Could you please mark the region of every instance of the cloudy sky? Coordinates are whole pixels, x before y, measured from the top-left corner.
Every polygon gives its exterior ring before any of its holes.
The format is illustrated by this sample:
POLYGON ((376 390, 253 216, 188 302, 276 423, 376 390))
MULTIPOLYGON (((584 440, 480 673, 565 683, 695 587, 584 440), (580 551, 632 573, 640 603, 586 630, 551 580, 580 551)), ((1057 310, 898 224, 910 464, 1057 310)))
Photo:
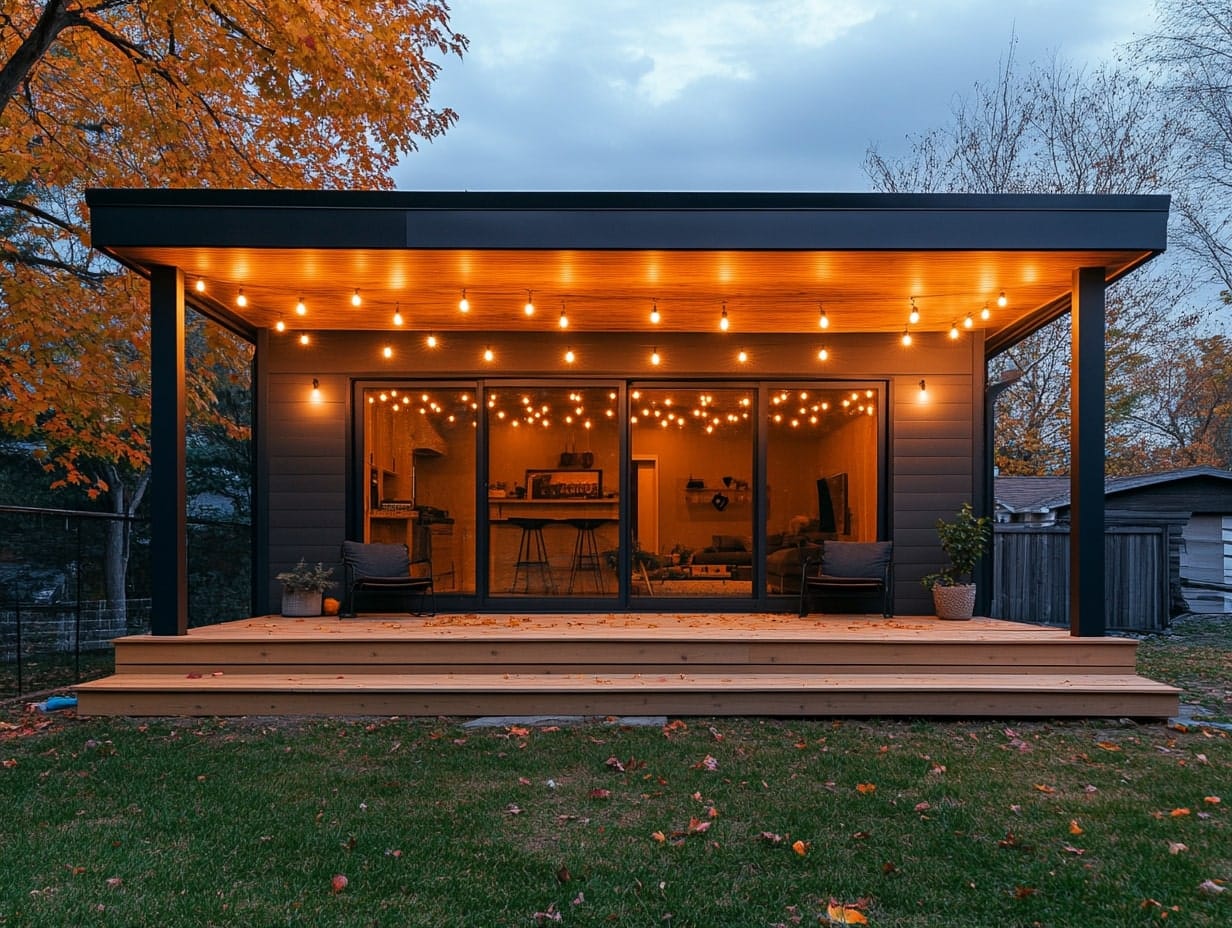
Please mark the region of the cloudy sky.
POLYGON ((1019 64, 1060 56, 1076 64, 1097 62, 1152 26, 1152 0, 652 0, 452 0, 452 25, 471 40, 467 57, 446 61, 433 93, 433 104, 455 108, 462 118, 446 136, 408 157, 395 175, 400 190, 869 190, 861 162, 870 143, 886 154, 906 154, 906 136, 946 123, 954 101, 977 81, 991 81, 1015 34, 1019 64))

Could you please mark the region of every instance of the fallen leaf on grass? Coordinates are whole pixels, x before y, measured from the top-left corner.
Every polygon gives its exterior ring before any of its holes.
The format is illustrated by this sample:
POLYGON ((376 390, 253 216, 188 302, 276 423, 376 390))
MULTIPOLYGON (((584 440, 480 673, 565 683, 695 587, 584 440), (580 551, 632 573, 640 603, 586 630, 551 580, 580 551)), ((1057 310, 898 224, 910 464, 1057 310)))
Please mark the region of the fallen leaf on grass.
POLYGON ((859 793, 867 795, 875 792, 877 788, 875 784, 871 783, 860 783, 856 785, 856 789, 859 793))
POLYGON ((656 831, 651 834, 652 839, 659 843, 664 843, 666 840, 666 835, 661 831, 656 831))
POLYGON ((1218 895, 1226 892, 1227 888, 1221 883, 1224 881, 1209 879, 1199 884, 1198 890, 1204 894, 1213 895, 1218 895))
POLYGON ((1085 849, 1080 849, 1068 844, 1065 844, 1062 849, 1065 852, 1077 856, 1081 856, 1085 854, 1085 849))
POLYGON ((783 835, 764 831, 759 834, 761 840, 772 845, 777 845, 783 843, 784 839, 783 835))
POLYGON ((510 736, 517 737, 524 737, 530 734, 530 729, 519 726, 509 726, 507 730, 510 736))
POLYGON ((928 801, 923 801, 915 805, 914 811, 922 813, 931 809, 931 805, 928 801))
POLYGON ((519 807, 516 803, 511 803, 504 808, 505 814, 515 816, 521 814, 524 810, 519 807))
POLYGON ((331 891, 335 894, 341 893, 347 887, 349 882, 347 877, 342 874, 335 874, 331 880, 331 891))
POLYGON ((1084 829, 1080 825, 1076 819, 1071 819, 1069 823, 1069 833, 1076 836, 1084 833, 1084 829))
POLYGON ((704 769, 712 772, 718 770, 718 760, 711 755, 707 754, 701 761, 693 765, 691 769, 704 769))
POLYGON ((1107 741, 1097 742, 1097 746, 1106 751, 1114 752, 1121 751, 1121 747, 1113 742, 1107 741))
POLYGON ((1035 784, 1034 787, 1035 790, 1045 794, 1052 794, 1056 792, 1056 789, 1046 784, 1035 784))
POLYGON ((562 917, 553 902, 546 911, 539 912, 535 912, 532 917, 536 925, 542 925, 550 923, 557 923, 562 921, 562 917))
POLYGON ((1188 851, 1188 847, 1184 843, 1178 842, 1169 842, 1169 852, 1173 855, 1177 855, 1183 852, 1188 851))
POLYGON ((707 832, 713 823, 708 820, 703 820, 696 817, 691 817, 688 828, 688 834, 698 834, 707 832))
POLYGON ((571 876, 570 872, 566 866, 562 865, 556 872, 557 881, 563 884, 568 882, 571 880, 571 876))
POLYGON ((796 840, 792 845, 792 849, 797 855, 802 857, 806 855, 808 851, 808 846, 803 840, 796 840))
POLYGON ((827 906, 826 917, 830 924, 844 925, 861 924, 867 924, 869 919, 854 905, 843 904, 831 897, 827 906))
POLYGON ((1174 808, 1169 814, 1170 817, 1182 817, 1189 816, 1192 812, 1187 808, 1182 808, 1174 808))
POLYGON ((123 884, 123 878, 116 876, 106 878, 106 885, 110 888, 120 888, 123 884))
POLYGON ((1039 894, 1040 890, 1034 887, 1020 885, 1015 887, 1013 894, 1014 899, 1024 899, 1039 894))
POLYGON ((664 725, 662 731, 665 737, 669 737, 676 732, 686 732, 688 729, 688 725, 679 719, 675 719, 664 725))
POLYGON ((606 800, 611 798, 611 792, 609 789, 601 788, 595 788, 589 791, 589 798, 596 800, 606 800))
POLYGON ((1218 796, 1204 796, 1204 802, 1208 804, 1216 805, 1221 803, 1221 798, 1218 796))
POLYGON ((0 766, 6 769, 11 769, 15 768, 18 764, 17 760, 13 758, 8 758, 0 762, 0 766))

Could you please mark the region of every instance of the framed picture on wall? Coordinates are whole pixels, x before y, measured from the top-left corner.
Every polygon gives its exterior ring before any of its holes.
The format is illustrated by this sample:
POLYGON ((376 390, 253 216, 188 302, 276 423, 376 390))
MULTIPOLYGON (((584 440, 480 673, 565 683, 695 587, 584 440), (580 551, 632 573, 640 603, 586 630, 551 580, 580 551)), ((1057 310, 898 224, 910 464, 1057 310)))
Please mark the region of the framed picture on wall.
POLYGON ((596 499, 602 497, 602 469, 545 469, 526 471, 527 498, 534 500, 596 499))

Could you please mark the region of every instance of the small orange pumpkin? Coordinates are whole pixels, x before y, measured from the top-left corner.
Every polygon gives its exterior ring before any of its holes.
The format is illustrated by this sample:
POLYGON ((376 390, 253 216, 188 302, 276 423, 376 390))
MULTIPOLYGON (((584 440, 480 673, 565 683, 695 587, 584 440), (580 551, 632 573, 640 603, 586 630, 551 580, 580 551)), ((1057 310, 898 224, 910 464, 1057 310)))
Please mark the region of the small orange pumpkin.
POLYGON ((323 601, 323 612, 327 615, 337 615, 340 609, 340 602, 338 599, 330 597, 325 597, 323 601))

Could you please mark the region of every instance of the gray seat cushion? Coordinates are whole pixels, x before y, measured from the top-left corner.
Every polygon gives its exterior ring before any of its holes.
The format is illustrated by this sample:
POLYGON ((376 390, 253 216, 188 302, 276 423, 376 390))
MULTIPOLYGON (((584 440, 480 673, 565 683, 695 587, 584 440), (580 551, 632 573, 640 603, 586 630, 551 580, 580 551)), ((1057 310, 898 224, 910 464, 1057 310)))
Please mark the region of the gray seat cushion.
POLYGON ((892 542, 848 542, 826 541, 822 547, 821 573, 828 578, 864 578, 881 580, 885 578, 892 554, 892 542))
POLYGON ((343 564, 352 571, 351 576, 356 580, 370 581, 377 580, 399 581, 404 583, 410 579, 410 560, 406 545, 398 544, 364 543, 348 541, 343 543, 343 564))

